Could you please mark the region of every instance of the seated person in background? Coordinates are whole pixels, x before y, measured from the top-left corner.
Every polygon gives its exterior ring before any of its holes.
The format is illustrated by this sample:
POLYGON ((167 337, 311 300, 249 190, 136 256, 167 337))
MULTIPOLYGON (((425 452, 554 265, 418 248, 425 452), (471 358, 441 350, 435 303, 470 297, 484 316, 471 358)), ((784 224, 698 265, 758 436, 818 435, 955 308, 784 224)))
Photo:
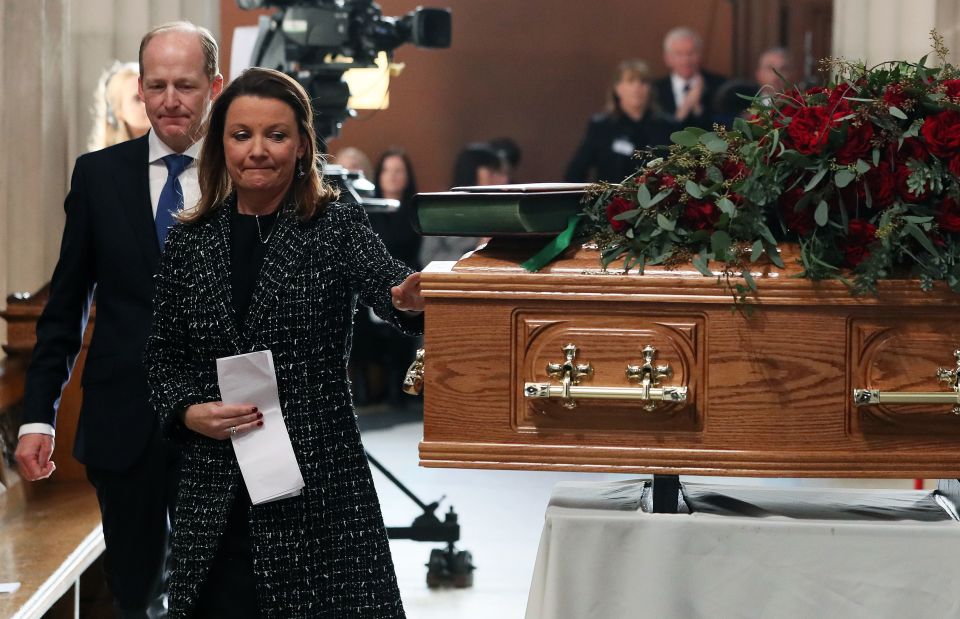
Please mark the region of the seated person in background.
MULTIPOLYGON (((453 176, 453 187, 484 185, 498 185, 507 183, 506 167, 502 158, 489 143, 471 143, 459 153, 455 162, 453 176)), ((458 260, 463 254, 476 248, 482 239, 474 237, 457 237, 429 236, 423 238, 420 253, 420 264, 426 266, 429 262, 437 260, 441 261, 458 260)))
MULTIPOLYGON (((360 307, 354 317, 354 334, 350 368, 356 402, 363 405, 372 404, 384 397, 390 405, 399 406, 416 402, 413 398, 405 397, 401 388, 406 370, 415 355, 417 341, 398 332, 375 315, 371 309, 360 307)), ((401 201, 399 211, 387 213, 368 212, 372 228, 380 237, 390 254, 414 270, 419 269, 419 253, 421 238, 412 227, 412 201, 418 189, 413 167, 407 152, 398 148, 390 148, 382 154, 376 166, 374 181, 376 185, 375 196, 401 201)))
POLYGON ((374 183, 373 169, 370 160, 364 152, 357 148, 353 147, 346 147, 339 150, 331 159, 330 163, 344 167, 346 170, 354 172, 362 172, 365 178, 374 183))
POLYGON ((647 64, 640 60, 627 60, 620 63, 609 92, 608 111, 593 117, 590 121, 584 138, 566 169, 564 180, 568 182, 585 182, 595 180, 618 182, 636 170, 637 163, 633 156, 636 150, 644 147, 669 143, 669 135, 673 127, 659 112, 653 95, 647 64))
POLYGON ((93 113, 94 117, 87 147, 88 151, 95 151, 122 142, 145 135, 150 127, 144 104, 138 93, 139 67, 137 63, 123 63, 116 61, 112 66, 103 72, 94 93, 93 113))
POLYGON ((772 95, 784 92, 790 85, 793 79, 791 61, 788 50, 781 47, 766 49, 759 57, 755 72, 756 90, 765 105, 771 105, 772 95))
POLYGON ((714 105, 716 111, 715 122, 731 127, 737 117, 749 117, 750 98, 758 98, 758 103, 765 106, 771 105, 774 95, 782 92, 788 87, 790 78, 790 60, 789 53, 786 49, 778 47, 766 50, 760 54, 755 72, 755 81, 732 79, 725 82, 717 92, 714 105))
POLYGON ((714 112, 712 106, 716 92, 726 79, 722 76, 705 71, 701 69, 702 40, 697 33, 687 27, 680 27, 670 30, 664 40, 664 61, 669 70, 670 74, 654 82, 659 104, 664 113, 673 117, 674 121, 681 126, 697 126, 708 130, 712 128, 714 112))
POLYGON ((500 155, 506 166, 505 173, 507 183, 516 183, 517 181, 515 176, 516 170, 522 158, 522 152, 519 146, 513 139, 506 137, 492 139, 489 143, 498 154, 500 155))

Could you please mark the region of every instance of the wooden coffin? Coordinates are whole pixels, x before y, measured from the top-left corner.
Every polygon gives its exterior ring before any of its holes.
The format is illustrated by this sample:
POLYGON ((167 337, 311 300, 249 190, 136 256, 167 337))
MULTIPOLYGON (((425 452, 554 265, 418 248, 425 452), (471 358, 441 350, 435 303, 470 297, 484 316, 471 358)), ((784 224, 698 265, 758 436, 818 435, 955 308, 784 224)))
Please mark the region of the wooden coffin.
POLYGON ((483 249, 455 263, 433 263, 423 272, 422 285, 427 302, 424 373, 424 437, 419 450, 423 466, 516 469, 542 469, 696 475, 933 478, 960 477, 960 404, 956 389, 960 332, 956 327, 959 296, 940 285, 925 293, 914 280, 886 280, 875 297, 853 297, 843 283, 801 280, 788 247, 784 255, 788 270, 759 266, 753 271, 760 292, 752 316, 735 309, 729 290, 691 268, 647 268, 645 275, 600 270, 597 250, 579 248, 535 275, 518 266, 537 249, 536 243, 496 238, 483 249), (564 371, 571 381, 571 393, 585 391, 617 399, 538 398, 549 391, 562 396, 564 371), (880 391, 881 405, 856 405, 854 389, 880 391), (933 393, 936 403, 885 403, 913 399, 917 392, 933 393), (660 401, 636 399, 646 378, 649 396, 660 401))

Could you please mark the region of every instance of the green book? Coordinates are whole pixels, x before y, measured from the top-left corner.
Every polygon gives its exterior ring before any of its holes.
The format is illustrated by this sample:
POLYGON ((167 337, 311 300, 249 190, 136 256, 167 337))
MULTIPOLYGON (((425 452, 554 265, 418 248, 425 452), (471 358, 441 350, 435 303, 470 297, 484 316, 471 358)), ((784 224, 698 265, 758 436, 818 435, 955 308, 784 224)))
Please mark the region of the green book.
POLYGON ((471 187, 445 192, 423 193, 417 195, 414 204, 419 232, 424 235, 463 236, 543 235, 556 234, 565 229, 568 219, 582 210, 583 185, 507 185, 491 187, 471 187), (564 187, 556 191, 550 187, 564 187))

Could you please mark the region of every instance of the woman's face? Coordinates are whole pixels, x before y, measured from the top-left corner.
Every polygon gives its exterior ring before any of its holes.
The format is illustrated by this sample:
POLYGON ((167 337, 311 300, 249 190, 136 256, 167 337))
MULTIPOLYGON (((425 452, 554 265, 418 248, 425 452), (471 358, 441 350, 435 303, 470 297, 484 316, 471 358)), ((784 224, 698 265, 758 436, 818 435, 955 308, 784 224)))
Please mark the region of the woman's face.
POLYGON ((272 196, 285 194, 292 183, 298 159, 302 158, 306 147, 299 131, 294 111, 285 103, 277 99, 248 96, 238 96, 230 105, 226 114, 223 142, 227 171, 240 197, 244 192, 261 192, 272 196))
POLYGON ((383 197, 394 199, 401 199, 408 182, 408 177, 405 163, 402 157, 398 155, 391 155, 384 159, 380 175, 378 181, 383 197))
POLYGON ((638 75, 634 73, 627 72, 622 75, 615 87, 615 91, 620 102, 621 107, 625 113, 637 113, 645 110, 649 101, 650 93, 650 84, 638 75))
POLYGON ((144 104, 138 93, 138 75, 129 74, 121 78, 117 94, 117 103, 114 107, 114 113, 118 122, 124 123, 130 136, 134 138, 144 135, 150 127, 144 104))

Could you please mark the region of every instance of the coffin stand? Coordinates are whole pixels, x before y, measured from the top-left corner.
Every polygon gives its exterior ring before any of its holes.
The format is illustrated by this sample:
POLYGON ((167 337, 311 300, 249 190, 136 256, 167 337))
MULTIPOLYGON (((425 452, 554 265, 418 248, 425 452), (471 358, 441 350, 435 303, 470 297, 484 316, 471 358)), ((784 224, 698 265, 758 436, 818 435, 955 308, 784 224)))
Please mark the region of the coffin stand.
POLYGON ((456 263, 432 263, 424 272, 421 285, 427 301, 424 367, 424 437, 420 447, 421 465, 435 467, 560 470, 702 475, 796 477, 960 478, 960 397, 957 386, 960 335, 955 326, 960 297, 939 284, 925 293, 915 280, 884 280, 876 297, 853 297, 843 282, 797 279, 796 254, 784 248, 785 270, 757 264, 752 270, 759 289, 752 316, 735 307, 729 290, 689 266, 625 274, 614 265, 603 272, 596 249, 577 247, 539 273, 527 273, 519 266, 544 240, 498 238, 456 263))

